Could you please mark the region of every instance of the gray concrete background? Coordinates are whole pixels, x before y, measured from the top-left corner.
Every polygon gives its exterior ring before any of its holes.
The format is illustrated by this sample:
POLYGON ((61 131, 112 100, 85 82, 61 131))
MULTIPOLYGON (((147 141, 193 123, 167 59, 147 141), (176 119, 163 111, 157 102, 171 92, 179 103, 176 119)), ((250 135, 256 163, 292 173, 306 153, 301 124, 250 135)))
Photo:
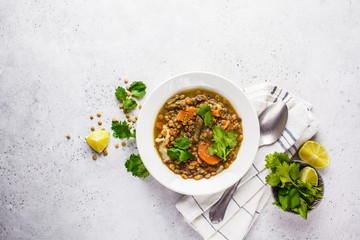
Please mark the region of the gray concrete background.
POLYGON ((181 196, 161 186, 151 177, 141 180, 126 172, 124 162, 135 149, 134 141, 127 141, 127 148, 114 149, 114 144, 122 141, 111 138, 109 145, 109 156, 91 160, 92 152, 83 139, 93 126, 99 127, 88 117, 100 110, 104 128, 110 129, 111 117, 123 118, 113 91, 126 77, 131 81, 140 80, 146 82, 149 93, 162 81, 179 73, 196 70, 213 72, 231 79, 242 87, 270 81, 313 103, 315 116, 321 121, 321 129, 316 139, 326 147, 331 157, 331 167, 320 170, 326 185, 325 199, 306 221, 297 216, 281 212, 269 202, 248 235, 246 239, 359 239, 360 207, 359 167, 360 87, 360 1, 268 1, 264 0, 248 1, 187 1, 125 1, 105 0, 43 1, 39 0, 17 1, 0 0, 0 223, 0 239, 200 239, 199 235, 184 222, 174 206, 181 196), (65 134, 71 134, 72 138, 67 140, 65 134))

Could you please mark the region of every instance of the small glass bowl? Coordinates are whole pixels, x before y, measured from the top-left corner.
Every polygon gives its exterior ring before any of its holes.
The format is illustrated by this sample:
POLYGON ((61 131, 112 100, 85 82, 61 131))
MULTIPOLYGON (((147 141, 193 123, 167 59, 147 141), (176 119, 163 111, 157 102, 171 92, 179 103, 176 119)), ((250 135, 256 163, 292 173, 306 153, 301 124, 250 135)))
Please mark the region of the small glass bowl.
MULTIPOLYGON (((318 176, 318 186, 316 187, 321 187, 322 189, 322 190, 318 192, 323 196, 324 196, 324 183, 323 179, 319 173, 316 168, 315 168, 310 164, 306 162, 299 160, 292 160, 295 162, 300 164, 300 170, 308 166, 313 168, 316 172, 318 176)), ((308 209, 308 213, 309 212, 313 210, 318 207, 323 198, 316 198, 311 206, 310 205, 311 209, 308 209)), ((276 201, 278 201, 278 190, 281 188, 277 187, 272 187, 272 193, 275 200, 276 201)), ((290 213, 297 214, 297 215, 299 214, 292 211, 286 211, 290 213)))

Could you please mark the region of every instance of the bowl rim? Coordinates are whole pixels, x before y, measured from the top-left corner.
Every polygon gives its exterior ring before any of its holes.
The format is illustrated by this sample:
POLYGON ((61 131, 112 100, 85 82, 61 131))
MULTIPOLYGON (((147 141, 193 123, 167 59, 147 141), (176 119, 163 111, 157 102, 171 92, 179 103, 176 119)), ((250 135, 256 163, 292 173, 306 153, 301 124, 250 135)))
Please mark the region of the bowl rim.
MULTIPOLYGON (((232 185, 240 179, 247 171, 250 167, 257 152, 260 134, 258 119, 255 109, 250 100, 245 94, 242 89, 233 82, 222 76, 207 72, 195 71, 197 72, 187 72, 173 76, 165 80, 150 93, 144 102, 142 109, 139 114, 137 125, 137 135, 136 140, 139 153, 145 166, 153 177, 164 186, 176 192, 188 195, 204 195, 213 194, 224 190, 232 185), (245 166, 238 170, 240 173, 234 173, 234 169, 229 171, 232 165, 237 166, 238 164, 234 165, 235 161, 231 164, 229 168, 221 173, 208 179, 195 180, 191 179, 184 180, 180 175, 171 172, 162 161, 154 146, 153 134, 151 135, 151 145, 143 139, 149 138, 149 130, 144 127, 150 123, 145 123, 146 118, 148 122, 150 116, 146 116, 151 108, 155 109, 155 113, 151 113, 154 119, 150 119, 152 133, 157 114, 160 109, 156 107, 159 103, 152 103, 154 95, 172 84, 177 84, 184 79, 189 79, 194 80, 198 76, 201 80, 194 82, 189 81, 180 88, 175 90, 169 91, 162 97, 164 100, 160 102, 160 108, 167 99, 176 93, 187 89, 200 88, 209 89, 219 93, 231 102, 238 114, 243 119, 245 118, 239 112, 239 108, 234 105, 244 104, 245 109, 243 112, 248 111, 249 116, 246 116, 247 124, 244 128, 244 121, 243 124, 243 133, 246 127, 250 130, 253 130, 251 136, 247 136, 247 141, 245 136, 241 147, 237 156, 242 152, 244 140, 249 148, 248 154, 242 153, 248 157, 245 163, 240 164, 245 166), (157 173, 153 163, 148 155, 154 157, 153 150, 155 150, 157 159, 173 177, 164 177, 157 173), (207 85, 214 82, 214 79, 221 82, 221 87, 227 89, 232 88, 231 91, 236 92, 237 96, 230 96, 225 94, 223 89, 215 89, 207 85), (217 179, 221 179, 213 188, 207 187, 211 182, 215 182, 217 179), (231 98, 239 99, 239 103, 234 104, 231 98), (201 86, 202 80, 207 84, 201 86), (152 148, 151 153, 146 151, 152 148), (209 182, 208 184, 202 183, 205 181, 209 182), (142 137, 147 130, 144 138, 142 137), (225 177, 218 177, 223 175, 225 177), (227 172, 229 174, 223 174, 227 172)), ((162 169, 161 172, 168 175, 162 169)), ((160 169, 159 164, 156 163, 160 169)))

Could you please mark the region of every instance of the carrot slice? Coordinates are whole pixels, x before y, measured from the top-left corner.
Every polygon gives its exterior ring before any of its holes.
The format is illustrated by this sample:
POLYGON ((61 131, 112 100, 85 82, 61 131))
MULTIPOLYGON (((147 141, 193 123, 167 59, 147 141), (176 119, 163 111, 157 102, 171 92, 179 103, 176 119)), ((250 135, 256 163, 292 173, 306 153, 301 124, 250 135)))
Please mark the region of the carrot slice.
POLYGON ((229 126, 230 125, 230 121, 226 121, 224 125, 223 123, 223 128, 226 130, 229 126))
POLYGON ((156 128, 157 128, 161 130, 163 127, 164 123, 162 122, 156 122, 156 128))
POLYGON ((209 153, 209 147, 212 145, 209 143, 201 142, 198 147, 198 154, 201 159, 205 162, 211 165, 213 165, 221 161, 223 159, 217 156, 214 156, 209 153))
POLYGON ((220 117, 220 111, 217 109, 212 109, 211 111, 212 115, 216 117, 220 117))
POLYGON ((176 118, 177 121, 181 121, 184 125, 185 124, 196 115, 196 108, 190 107, 185 110, 181 110, 178 114, 176 118))

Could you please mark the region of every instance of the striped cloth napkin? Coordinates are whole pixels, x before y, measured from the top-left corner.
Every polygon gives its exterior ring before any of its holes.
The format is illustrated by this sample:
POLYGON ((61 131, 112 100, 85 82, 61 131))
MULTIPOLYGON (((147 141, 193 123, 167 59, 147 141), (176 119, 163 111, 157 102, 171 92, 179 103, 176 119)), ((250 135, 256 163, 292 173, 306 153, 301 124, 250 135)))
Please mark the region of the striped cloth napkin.
POLYGON ((264 146, 259 149, 252 165, 248 171, 243 177, 239 186, 230 202, 223 221, 217 224, 212 224, 209 218, 209 210, 214 203, 221 197, 222 193, 218 193, 210 196, 184 196, 175 206, 183 216, 185 221, 191 225, 204 239, 238 240, 244 238, 269 198, 271 194, 271 188, 265 183, 265 177, 270 171, 265 168, 265 163, 264 159, 267 154, 275 152, 284 152, 292 157, 303 143, 315 135, 319 130, 319 122, 316 120, 311 112, 312 105, 305 101, 276 86, 268 84, 261 84, 243 89, 243 90, 251 100, 258 114, 259 114, 270 104, 278 101, 282 101, 286 103, 289 110, 288 121, 285 129, 279 140, 272 145, 264 146))

